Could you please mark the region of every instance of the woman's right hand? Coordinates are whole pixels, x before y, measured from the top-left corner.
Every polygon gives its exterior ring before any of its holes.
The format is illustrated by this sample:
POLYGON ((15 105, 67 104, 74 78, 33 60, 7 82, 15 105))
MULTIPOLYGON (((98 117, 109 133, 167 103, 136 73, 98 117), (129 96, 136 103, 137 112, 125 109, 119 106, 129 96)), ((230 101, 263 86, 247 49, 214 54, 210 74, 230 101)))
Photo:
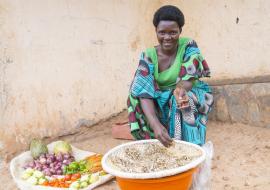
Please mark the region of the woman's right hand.
POLYGON ((152 99, 142 98, 140 98, 140 101, 142 109, 144 113, 145 114, 150 126, 154 132, 155 136, 155 138, 159 140, 163 145, 167 147, 171 145, 172 141, 166 129, 160 122, 156 114, 154 103, 152 99))
POLYGON ((158 126, 157 125, 154 129, 155 138, 159 140, 165 147, 169 147, 171 144, 173 140, 170 137, 168 133, 166 128, 162 125, 158 126))

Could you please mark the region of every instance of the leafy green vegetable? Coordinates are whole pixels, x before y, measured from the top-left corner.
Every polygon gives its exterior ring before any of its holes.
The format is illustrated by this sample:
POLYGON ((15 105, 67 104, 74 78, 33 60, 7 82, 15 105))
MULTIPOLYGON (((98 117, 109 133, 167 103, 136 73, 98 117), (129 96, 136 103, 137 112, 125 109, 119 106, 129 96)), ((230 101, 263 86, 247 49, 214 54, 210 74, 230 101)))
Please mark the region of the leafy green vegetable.
POLYGON ((42 141, 37 139, 33 139, 31 142, 30 147, 30 151, 33 158, 36 159, 42 154, 48 153, 48 150, 47 145, 42 142, 42 141))
POLYGON ((64 141, 59 141, 55 144, 54 149, 54 153, 56 154, 60 153, 64 154, 66 153, 70 153, 72 152, 72 148, 70 144, 68 142, 64 141))
POLYGON ((71 163, 68 165, 64 167, 64 174, 69 174, 80 173, 84 173, 88 172, 86 165, 86 161, 84 160, 83 160, 76 162, 76 161, 71 163))

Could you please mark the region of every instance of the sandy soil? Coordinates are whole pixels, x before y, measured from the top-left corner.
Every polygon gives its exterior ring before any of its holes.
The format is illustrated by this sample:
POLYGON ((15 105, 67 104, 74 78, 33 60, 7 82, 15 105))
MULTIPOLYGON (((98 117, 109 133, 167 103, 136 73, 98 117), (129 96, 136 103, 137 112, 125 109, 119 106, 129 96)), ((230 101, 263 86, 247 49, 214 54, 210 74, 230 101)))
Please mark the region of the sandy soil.
MULTIPOLYGON (((270 189, 270 129, 256 127, 239 124, 225 124, 210 122, 209 121, 207 139, 213 141, 215 152, 212 169, 212 190, 265 190, 270 189)), ((104 122, 98 124, 89 128, 82 128, 81 132, 77 134, 60 138, 70 141, 75 146, 82 149, 100 153, 104 153, 113 147, 127 141, 123 140, 116 140, 111 137, 111 128, 112 124, 118 122, 126 120, 126 113, 122 113, 116 117, 104 122)), ((2 166, 0 173, 0 184, 5 184, 4 186, 0 186, 0 189, 7 190, 17 190, 16 186, 13 181, 8 170, 8 162, 2 166)), ((119 190, 116 182, 113 180, 95 189, 97 190, 119 190)))

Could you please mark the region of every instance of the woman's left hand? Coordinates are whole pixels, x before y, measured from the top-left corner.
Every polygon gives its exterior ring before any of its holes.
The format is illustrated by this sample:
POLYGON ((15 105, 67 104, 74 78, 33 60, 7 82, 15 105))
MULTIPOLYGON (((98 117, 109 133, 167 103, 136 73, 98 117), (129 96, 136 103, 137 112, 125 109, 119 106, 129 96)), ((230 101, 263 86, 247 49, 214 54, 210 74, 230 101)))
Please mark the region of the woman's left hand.
POLYGON ((174 95, 177 103, 177 107, 182 110, 189 107, 189 101, 188 97, 186 93, 186 90, 183 88, 176 87, 176 89, 174 91, 174 95))

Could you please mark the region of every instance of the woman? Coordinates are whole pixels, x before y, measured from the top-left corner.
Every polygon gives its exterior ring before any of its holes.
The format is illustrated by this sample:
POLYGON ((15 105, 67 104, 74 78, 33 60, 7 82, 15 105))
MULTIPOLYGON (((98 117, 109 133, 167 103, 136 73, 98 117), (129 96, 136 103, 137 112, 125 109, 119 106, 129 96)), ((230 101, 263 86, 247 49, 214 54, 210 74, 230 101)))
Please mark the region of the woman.
POLYGON ((168 5, 158 9, 154 15, 153 21, 159 45, 147 49, 141 54, 138 68, 130 88, 128 100, 129 123, 131 128, 131 133, 135 139, 144 139, 157 138, 163 145, 168 147, 171 143, 173 138, 190 142, 202 146, 205 142, 207 116, 213 103, 213 98, 211 90, 207 84, 199 79, 202 77, 209 77, 210 73, 208 66, 201 54, 197 46, 196 42, 188 38, 180 37, 184 23, 184 15, 177 7, 168 5))

